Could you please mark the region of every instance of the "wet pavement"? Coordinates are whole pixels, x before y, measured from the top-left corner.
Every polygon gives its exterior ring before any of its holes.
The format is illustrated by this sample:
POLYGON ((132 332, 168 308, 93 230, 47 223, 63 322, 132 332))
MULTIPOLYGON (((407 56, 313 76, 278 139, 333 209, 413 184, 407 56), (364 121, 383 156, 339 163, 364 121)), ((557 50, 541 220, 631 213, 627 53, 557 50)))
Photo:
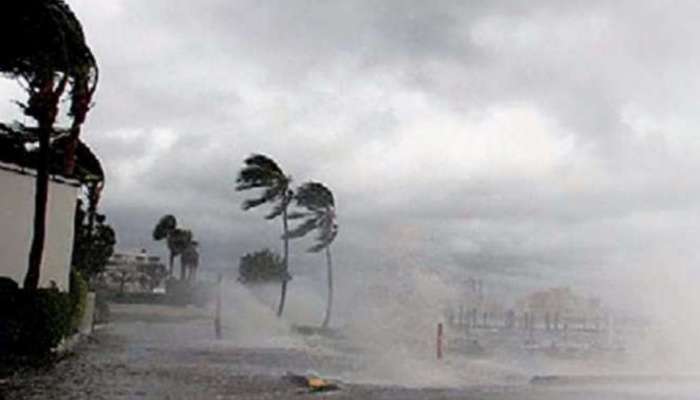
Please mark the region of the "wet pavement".
POLYGON ((675 386, 664 388, 657 385, 626 386, 606 385, 600 386, 546 385, 478 386, 459 388, 410 388, 390 385, 342 384, 340 392, 312 393, 285 378, 287 372, 301 373, 331 365, 346 368, 343 357, 296 348, 269 348, 241 347, 213 340, 213 324, 209 312, 201 309, 148 305, 113 305, 113 322, 99 330, 90 338, 82 341, 69 356, 49 369, 25 372, 0 382, 0 398, 5 399, 270 399, 293 398, 377 399, 675 399, 697 399, 700 394, 693 386, 675 386))

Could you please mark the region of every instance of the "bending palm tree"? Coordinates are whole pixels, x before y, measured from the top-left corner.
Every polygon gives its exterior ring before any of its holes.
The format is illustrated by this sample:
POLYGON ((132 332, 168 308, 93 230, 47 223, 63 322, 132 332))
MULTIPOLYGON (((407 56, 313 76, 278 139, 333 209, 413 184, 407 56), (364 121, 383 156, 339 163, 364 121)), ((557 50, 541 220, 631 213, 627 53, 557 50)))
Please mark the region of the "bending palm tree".
POLYGON ((22 107, 25 115, 37 122, 36 137, 39 145, 36 166, 34 221, 27 273, 24 280, 24 288, 36 289, 39 283, 46 231, 47 207, 51 161, 51 139, 56 134, 55 125, 62 95, 68 90, 70 101, 69 116, 72 120, 64 160, 65 175, 73 176, 75 153, 82 125, 89 110, 97 83, 98 69, 95 59, 86 43, 81 24, 66 3, 62 0, 11 0, 0 2, 0 37, 4 38, 0 57, 0 73, 19 80, 29 96, 28 101, 22 107))
POLYGON ((263 190, 259 197, 245 200, 242 205, 244 211, 266 203, 274 204, 273 209, 265 218, 270 220, 281 216, 283 227, 283 273, 281 286, 281 295, 277 315, 281 316, 284 308, 287 284, 290 279, 288 268, 289 245, 288 240, 288 219, 287 210, 294 194, 290 188, 291 177, 286 175, 274 160, 264 155, 254 154, 244 160, 245 165, 240 171, 236 181, 236 190, 241 191, 259 188, 263 190))
POLYGON ((330 247, 338 232, 333 194, 327 187, 320 183, 314 182, 304 183, 298 190, 295 197, 298 206, 306 209, 306 211, 290 215, 290 219, 305 218, 303 222, 288 233, 287 238, 297 238, 302 237, 313 230, 317 230, 316 244, 307 250, 314 253, 325 249, 327 265, 328 295, 326 311, 322 327, 327 328, 330 323, 333 295, 332 261, 330 247))
MULTIPOLYGON (((157 241, 165 239, 169 250, 169 276, 173 276, 174 260, 175 257, 182 254, 189 246, 192 241, 192 233, 188 230, 177 228, 177 219, 172 215, 164 215, 159 221, 155 227, 153 233, 153 239, 157 241)), ((185 280, 185 269, 181 259, 181 280, 185 280)))

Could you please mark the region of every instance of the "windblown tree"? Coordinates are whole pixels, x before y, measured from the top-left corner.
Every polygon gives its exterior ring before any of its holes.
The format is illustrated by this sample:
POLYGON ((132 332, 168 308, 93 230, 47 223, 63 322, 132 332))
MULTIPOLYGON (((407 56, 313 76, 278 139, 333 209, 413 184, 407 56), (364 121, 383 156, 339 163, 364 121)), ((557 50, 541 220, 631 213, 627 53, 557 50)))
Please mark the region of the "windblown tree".
MULTIPOLYGON (((87 207, 83 208, 84 202, 79 199, 76 207, 74 225, 74 239, 72 255, 72 266, 90 281, 105 269, 108 260, 112 254, 116 240, 116 234, 114 230, 106 221, 105 215, 98 213, 97 209, 102 189, 105 181, 103 168, 100 161, 88 146, 80 141, 75 151, 76 164, 74 168, 74 173, 83 183, 82 187, 84 196, 87 201, 87 207)), ((53 141, 53 145, 65 151, 64 141, 71 140, 68 136, 63 136, 53 141)), ((62 155, 59 150, 51 153, 61 157, 62 155)))
MULTIPOLYGON (((169 276, 173 276, 174 261, 175 257, 182 255, 193 241, 192 231, 178 228, 176 218, 172 215, 164 215, 156 225, 153 232, 153 239, 157 241, 165 239, 169 252, 169 276)), ((186 278, 186 267, 181 258, 181 269, 180 280, 184 281, 186 278)))
POLYGON ((23 131, 35 136, 38 143, 37 175, 34 201, 35 205, 32 242, 29 253, 28 268, 23 287, 30 290, 38 288, 46 229, 46 220, 49 180, 49 171, 51 163, 51 142, 56 132, 54 127, 59 111, 61 97, 67 92, 70 103, 67 115, 71 121, 64 156, 64 174, 72 177, 75 164, 74 157, 81 129, 91 105, 93 95, 96 88, 98 72, 96 61, 86 43, 81 25, 74 14, 63 0, 5 0, 0 3, 0 73, 20 82, 28 95, 28 102, 20 104, 25 115, 36 121, 36 127, 24 127, 23 131))
POLYGON ((327 266, 327 282, 328 286, 327 299, 327 305, 322 327, 326 328, 330 325, 333 297, 333 277, 332 260, 330 248, 331 244, 337 236, 338 230, 336 219, 335 201, 332 193, 325 185, 315 182, 308 182, 298 188, 295 197, 297 206, 305 211, 290 213, 290 219, 304 219, 301 223, 287 233, 286 238, 300 238, 313 231, 317 232, 314 245, 306 251, 317 253, 325 250, 327 266))
POLYGON ((247 253, 240 258, 238 270, 238 281, 244 284, 249 285, 261 284, 273 282, 281 282, 287 279, 282 258, 277 254, 268 249, 265 249, 251 253, 247 253))
POLYGON ((106 223, 106 217, 102 214, 97 214, 93 216, 89 216, 87 211, 83 210, 81 202, 76 208, 75 225, 75 233, 73 246, 72 263, 73 267, 78 271, 87 279, 91 280, 104 270, 107 264, 109 259, 113 253, 116 242, 116 234, 114 230, 110 225, 106 223))
POLYGON ((285 304, 287 285, 290 278, 288 264, 289 253, 288 220, 287 210, 294 194, 290 187, 292 178, 286 175, 274 160, 264 155, 254 154, 244 160, 244 166, 239 173, 236 183, 236 190, 240 191, 258 189, 262 190, 259 197, 244 200, 242 204, 243 210, 248 210, 264 204, 269 204, 273 207, 271 212, 264 217, 269 220, 281 217, 283 228, 283 258, 284 278, 281 283, 281 295, 277 315, 281 317, 285 304))
POLYGON ((196 274, 199 264, 199 253, 197 249, 198 245, 198 242, 194 240, 190 240, 187 244, 185 248, 180 255, 181 259, 181 264, 182 272, 185 273, 188 281, 196 281, 196 274))

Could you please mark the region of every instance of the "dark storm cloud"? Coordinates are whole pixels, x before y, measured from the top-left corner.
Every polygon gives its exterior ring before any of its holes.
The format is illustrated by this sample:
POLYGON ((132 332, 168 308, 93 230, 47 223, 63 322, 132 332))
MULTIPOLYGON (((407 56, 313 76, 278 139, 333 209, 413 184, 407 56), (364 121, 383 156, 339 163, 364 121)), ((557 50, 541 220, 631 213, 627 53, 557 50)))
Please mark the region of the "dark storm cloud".
MULTIPOLYGON (((657 2, 553 1, 506 2, 416 1, 292 1, 268 2, 211 0, 198 2, 115 0, 108 3, 72 0, 103 70, 95 108, 88 120, 84 138, 99 152, 109 172, 104 208, 119 230, 122 246, 163 249, 150 241, 150 229, 161 214, 174 213, 201 238, 204 259, 212 266, 223 268, 242 253, 263 246, 278 247, 279 223, 262 221, 261 212, 243 213, 238 207, 244 195, 233 191, 234 178, 243 158, 254 151, 271 154, 299 182, 314 178, 326 182, 337 194, 342 235, 336 244, 339 266, 353 272, 407 258, 457 273, 462 269, 530 284, 592 279, 624 264, 627 254, 696 248, 694 222, 700 197, 697 154, 698 101, 700 52, 696 22, 700 12, 695 2, 676 2, 672 7, 657 2)), ((297 247, 298 268, 310 268, 297 247)))

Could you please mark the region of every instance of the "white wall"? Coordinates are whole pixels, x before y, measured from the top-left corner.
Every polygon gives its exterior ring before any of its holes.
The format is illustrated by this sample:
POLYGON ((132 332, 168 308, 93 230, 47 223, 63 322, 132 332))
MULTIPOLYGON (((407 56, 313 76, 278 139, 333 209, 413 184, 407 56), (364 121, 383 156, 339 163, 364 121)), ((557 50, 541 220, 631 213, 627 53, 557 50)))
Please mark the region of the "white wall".
MULTIPOLYGON (((23 175, 16 172, 0 169, 0 276, 10 277, 22 286, 27 269, 33 228, 35 176, 23 175)), ((40 287, 49 287, 52 280, 62 290, 68 290, 69 275, 74 231, 73 226, 76 200, 79 188, 66 184, 51 181, 49 189, 49 198, 47 212, 47 229, 40 281, 40 287)))

